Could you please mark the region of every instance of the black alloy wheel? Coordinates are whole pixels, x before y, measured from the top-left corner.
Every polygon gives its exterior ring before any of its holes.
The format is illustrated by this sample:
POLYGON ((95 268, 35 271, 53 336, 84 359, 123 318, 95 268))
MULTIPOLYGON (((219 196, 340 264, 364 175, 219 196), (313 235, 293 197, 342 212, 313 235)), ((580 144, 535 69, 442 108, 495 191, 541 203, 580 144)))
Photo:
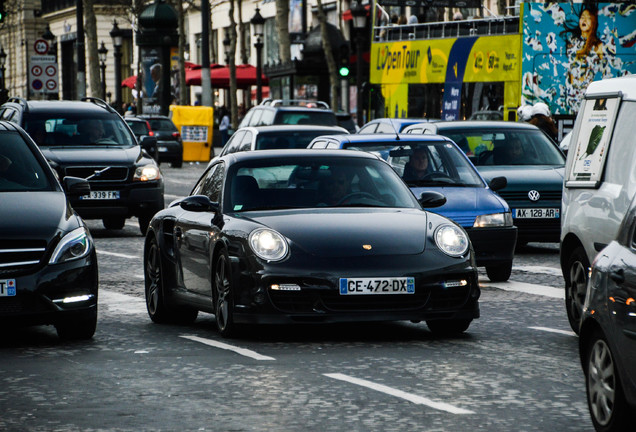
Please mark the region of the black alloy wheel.
POLYGON ((157 242, 156 238, 152 235, 146 254, 144 269, 145 289, 146 306, 149 316, 153 322, 162 324, 163 323, 190 324, 195 321, 198 315, 198 310, 193 308, 179 307, 179 308, 170 306, 165 298, 164 289, 165 282, 160 253, 160 249, 157 242))
POLYGON ((226 251, 224 250, 219 253, 214 267, 215 271, 214 276, 214 287, 215 315, 217 328, 221 336, 226 337, 232 336, 235 332, 235 325, 233 319, 233 292, 231 280, 231 274, 229 258, 226 251))
POLYGON ((569 323, 573 331, 578 335, 581 318, 586 294, 590 265, 583 247, 578 247, 573 252, 568 259, 567 268, 567 274, 565 280, 565 303, 569 323))

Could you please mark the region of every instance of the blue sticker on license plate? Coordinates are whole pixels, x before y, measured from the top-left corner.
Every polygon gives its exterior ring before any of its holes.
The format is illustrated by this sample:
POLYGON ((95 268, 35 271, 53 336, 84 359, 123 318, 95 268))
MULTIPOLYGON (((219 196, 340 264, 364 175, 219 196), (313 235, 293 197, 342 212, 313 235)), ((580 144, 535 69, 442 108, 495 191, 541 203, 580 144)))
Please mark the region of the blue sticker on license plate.
POLYGON ((15 279, 6 279, 4 280, 0 279, 0 296, 15 296, 16 294, 16 284, 15 279))
POLYGON ((400 294, 414 294, 415 290, 415 286, 414 277, 398 277, 394 278, 339 278, 339 289, 340 295, 357 295, 400 294))

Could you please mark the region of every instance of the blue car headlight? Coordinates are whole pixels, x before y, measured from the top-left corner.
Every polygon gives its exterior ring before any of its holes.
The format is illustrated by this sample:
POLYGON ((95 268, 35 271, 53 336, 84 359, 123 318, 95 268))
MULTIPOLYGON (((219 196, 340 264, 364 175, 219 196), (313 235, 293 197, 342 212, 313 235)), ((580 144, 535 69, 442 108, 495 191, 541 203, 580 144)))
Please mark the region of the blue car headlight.
POLYGON ((80 227, 66 234, 57 245, 50 259, 49 264, 56 264, 83 258, 90 252, 92 239, 85 227, 80 227))
POLYGON ((473 225, 474 228, 497 227, 508 227, 513 225, 512 216, 510 212, 500 213, 480 215, 476 217, 475 221, 473 225))
POLYGON ((249 244, 254 253, 261 258, 270 261, 277 261, 282 259, 287 255, 288 249, 288 245, 286 240, 279 232, 266 228, 261 228, 251 232, 249 236, 249 244))
POLYGON ((456 257, 464 255, 467 251, 470 245, 468 237, 463 230, 454 225, 447 224, 439 226, 434 234, 435 241, 439 249, 449 256, 456 257))

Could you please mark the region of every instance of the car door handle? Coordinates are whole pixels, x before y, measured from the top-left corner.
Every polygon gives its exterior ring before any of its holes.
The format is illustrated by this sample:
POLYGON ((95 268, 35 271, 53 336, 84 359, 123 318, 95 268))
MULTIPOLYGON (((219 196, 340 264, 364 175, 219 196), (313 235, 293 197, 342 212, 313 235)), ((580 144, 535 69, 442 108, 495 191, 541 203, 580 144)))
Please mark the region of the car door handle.
POLYGON ((609 276, 612 280, 618 284, 620 284, 624 283, 625 279, 624 270, 622 269, 618 269, 616 270, 610 271, 609 276))

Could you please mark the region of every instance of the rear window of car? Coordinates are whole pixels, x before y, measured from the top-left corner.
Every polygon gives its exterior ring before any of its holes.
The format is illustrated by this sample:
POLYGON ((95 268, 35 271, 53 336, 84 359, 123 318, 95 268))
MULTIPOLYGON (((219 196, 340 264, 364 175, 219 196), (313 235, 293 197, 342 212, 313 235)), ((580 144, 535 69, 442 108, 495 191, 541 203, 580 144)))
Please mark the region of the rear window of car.
POLYGON ((178 130, 172 121, 168 119, 149 119, 150 126, 153 131, 160 131, 177 132, 178 130))
POLYGON ((302 112, 294 111, 279 111, 276 117, 275 124, 308 124, 313 125, 334 126, 338 125, 337 119, 334 113, 330 111, 321 112, 317 111, 302 112))
POLYGON ((127 122, 127 123, 135 135, 147 135, 148 133, 148 127, 146 123, 144 122, 127 122))
POLYGON ((278 131, 274 133, 265 134, 261 133, 257 136, 256 145, 256 150, 279 149, 295 149, 306 148, 313 139, 322 135, 345 134, 345 131, 321 131, 305 131, 301 132, 297 131, 283 132, 278 131))

